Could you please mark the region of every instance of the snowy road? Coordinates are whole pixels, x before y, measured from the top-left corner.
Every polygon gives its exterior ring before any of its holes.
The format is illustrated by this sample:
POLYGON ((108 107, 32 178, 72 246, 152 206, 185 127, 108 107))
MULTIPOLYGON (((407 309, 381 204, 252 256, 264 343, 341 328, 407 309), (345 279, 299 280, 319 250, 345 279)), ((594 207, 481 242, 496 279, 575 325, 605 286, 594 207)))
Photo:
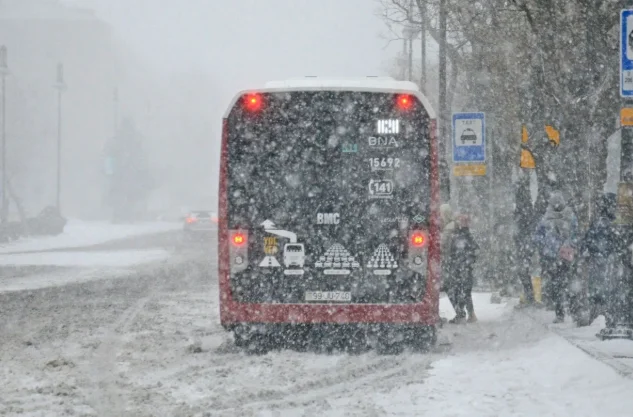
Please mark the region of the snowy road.
POLYGON ((453 344, 449 352, 379 356, 374 353, 358 355, 276 352, 261 356, 248 356, 234 349, 228 337, 219 325, 216 283, 216 261, 212 249, 174 253, 167 263, 153 263, 140 266, 126 279, 110 278, 70 285, 0 293, 0 415, 47 416, 434 416, 630 416, 633 409, 633 382, 618 375, 612 369, 592 359, 540 325, 502 305, 490 305, 484 293, 475 298, 481 321, 475 325, 443 328, 441 338, 453 344))

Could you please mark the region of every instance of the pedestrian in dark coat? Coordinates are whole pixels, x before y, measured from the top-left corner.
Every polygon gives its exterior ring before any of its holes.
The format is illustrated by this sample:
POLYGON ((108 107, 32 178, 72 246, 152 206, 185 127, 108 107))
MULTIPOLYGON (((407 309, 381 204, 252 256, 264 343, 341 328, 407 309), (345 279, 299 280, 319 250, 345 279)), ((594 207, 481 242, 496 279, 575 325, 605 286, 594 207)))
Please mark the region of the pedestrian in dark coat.
POLYGON ((539 251, 542 271, 548 281, 551 292, 550 296, 554 304, 556 316, 555 323, 560 323, 564 321, 565 311, 565 303, 569 296, 571 267, 573 263, 577 246, 577 238, 578 224, 576 216, 568 205, 562 193, 556 191, 551 194, 546 212, 538 225, 533 238, 535 244, 539 251))
POLYGON ((470 231, 469 222, 469 217, 464 214, 458 216, 457 225, 452 238, 450 250, 451 274, 453 278, 455 287, 455 296, 457 307, 456 311, 458 315, 450 322, 457 323, 463 322, 466 318, 466 313, 468 313, 468 322, 476 322, 477 318, 475 314, 472 296, 472 289, 474 284, 473 269, 478 254, 479 248, 470 231))
POLYGON ((591 323, 599 314, 605 314, 609 321, 607 305, 610 297, 609 257, 616 253, 616 236, 613 224, 616 218, 616 195, 612 193, 606 193, 599 197, 596 207, 596 217, 590 225, 580 245, 580 249, 586 261, 588 269, 588 290, 587 299, 589 306, 589 318, 591 323))
POLYGON ((451 257, 451 249, 452 241, 456 227, 456 223, 454 219, 452 208, 449 204, 442 204, 440 207, 440 212, 442 223, 442 227, 440 239, 441 247, 441 254, 442 276, 441 290, 446 293, 458 317, 465 316, 465 312, 460 311, 458 300, 458 293, 451 267, 452 262, 451 257))

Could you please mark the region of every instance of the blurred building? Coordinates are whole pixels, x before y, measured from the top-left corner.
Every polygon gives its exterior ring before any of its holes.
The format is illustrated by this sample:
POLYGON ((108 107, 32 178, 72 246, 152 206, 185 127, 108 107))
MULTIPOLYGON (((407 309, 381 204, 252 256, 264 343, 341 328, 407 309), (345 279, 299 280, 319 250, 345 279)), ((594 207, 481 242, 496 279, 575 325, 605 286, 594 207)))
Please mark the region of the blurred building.
POLYGON ((72 217, 95 218, 103 217, 103 150, 106 140, 114 134, 113 88, 121 81, 122 65, 109 27, 88 10, 66 6, 55 0, 0 0, 0 43, 7 46, 10 75, 7 81, 7 149, 8 167, 14 186, 18 191, 28 213, 33 215, 47 205, 55 204, 56 186, 57 113, 56 68, 58 62, 63 62, 65 80, 68 87, 63 96, 63 115, 62 190, 61 201, 63 214, 72 217))

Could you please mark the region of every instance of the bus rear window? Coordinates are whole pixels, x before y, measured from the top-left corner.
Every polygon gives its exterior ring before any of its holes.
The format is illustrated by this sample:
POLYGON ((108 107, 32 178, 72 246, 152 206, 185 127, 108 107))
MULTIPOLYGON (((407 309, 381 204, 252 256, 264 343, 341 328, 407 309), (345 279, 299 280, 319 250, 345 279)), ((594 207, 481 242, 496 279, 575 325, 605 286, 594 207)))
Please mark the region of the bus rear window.
POLYGON ((260 102, 256 109, 239 99, 229 115, 229 152, 228 171, 229 224, 233 227, 248 227, 267 219, 283 223, 311 223, 339 221, 344 212, 348 222, 352 215, 359 224, 367 226, 397 218, 426 219, 428 213, 430 152, 428 140, 429 119, 421 103, 412 96, 413 104, 404 108, 399 104, 400 94, 366 92, 303 91, 268 93, 257 95, 260 102), (339 218, 330 217, 338 212, 339 218))

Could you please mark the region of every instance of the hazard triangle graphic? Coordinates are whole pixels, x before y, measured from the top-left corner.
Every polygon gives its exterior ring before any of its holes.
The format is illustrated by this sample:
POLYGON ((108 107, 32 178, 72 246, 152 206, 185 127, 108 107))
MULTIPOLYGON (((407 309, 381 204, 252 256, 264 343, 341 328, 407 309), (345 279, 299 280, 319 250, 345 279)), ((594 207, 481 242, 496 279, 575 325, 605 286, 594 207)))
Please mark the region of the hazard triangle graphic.
POLYGON ((398 267, 397 263, 390 251, 387 245, 382 244, 374 251, 373 255, 367 264, 367 268, 374 269, 374 274, 379 275, 391 275, 391 269, 397 269, 398 267))
POLYGON ((259 265, 261 267, 278 267, 282 266, 280 264, 274 256, 266 256, 259 265))

